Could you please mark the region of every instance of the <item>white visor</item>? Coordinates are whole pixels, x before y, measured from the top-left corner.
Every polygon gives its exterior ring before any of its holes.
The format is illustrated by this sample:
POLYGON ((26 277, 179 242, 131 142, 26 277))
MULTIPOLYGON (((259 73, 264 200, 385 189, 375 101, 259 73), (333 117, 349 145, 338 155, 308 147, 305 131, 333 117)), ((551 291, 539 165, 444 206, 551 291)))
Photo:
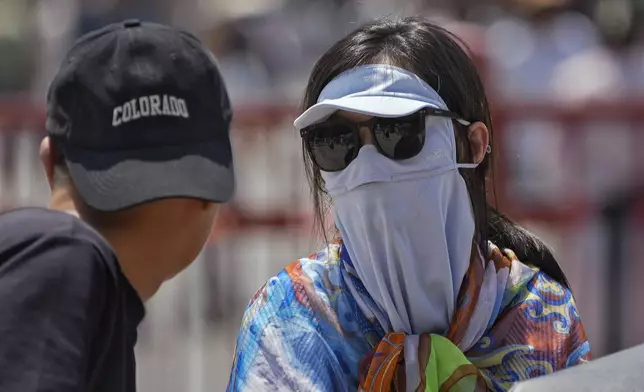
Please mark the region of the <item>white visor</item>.
POLYGON ((380 117, 403 117, 417 112, 426 107, 448 110, 445 103, 436 91, 416 75, 408 71, 394 66, 381 64, 373 64, 354 68, 339 75, 326 85, 320 94, 316 104, 308 109, 293 122, 297 131, 325 120, 338 110, 342 110, 380 117))

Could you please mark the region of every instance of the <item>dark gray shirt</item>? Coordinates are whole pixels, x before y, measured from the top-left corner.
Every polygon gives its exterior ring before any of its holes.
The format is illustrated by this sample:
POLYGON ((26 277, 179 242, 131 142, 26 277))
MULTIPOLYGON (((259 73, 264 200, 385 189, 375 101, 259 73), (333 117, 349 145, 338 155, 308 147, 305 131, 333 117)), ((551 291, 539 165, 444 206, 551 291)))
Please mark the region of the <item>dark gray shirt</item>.
POLYGON ((82 221, 66 213, 37 208, 25 208, 0 215, 0 392, 136 391, 134 349, 137 337, 137 327, 144 316, 144 307, 138 295, 122 273, 113 250, 101 236, 82 221))

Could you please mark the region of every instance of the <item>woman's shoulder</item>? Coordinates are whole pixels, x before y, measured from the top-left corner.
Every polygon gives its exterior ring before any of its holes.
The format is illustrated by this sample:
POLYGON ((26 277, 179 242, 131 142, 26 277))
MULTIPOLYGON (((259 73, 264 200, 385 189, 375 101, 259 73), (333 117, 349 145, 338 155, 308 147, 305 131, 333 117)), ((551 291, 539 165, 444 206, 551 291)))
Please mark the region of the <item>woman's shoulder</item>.
POLYGON ((340 244, 329 244, 323 249, 317 252, 296 260, 287 266, 275 276, 270 278, 255 294, 251 299, 246 309, 242 324, 254 319, 268 320, 277 317, 295 317, 312 322, 321 313, 328 315, 337 305, 339 291, 344 291, 345 287, 342 275, 340 252, 340 244))
POLYGON ((513 251, 491 247, 490 261, 493 261, 497 271, 497 277, 501 282, 504 289, 501 304, 488 325, 488 329, 480 340, 468 353, 468 357, 483 371, 484 377, 501 386, 510 386, 511 382, 533 377, 531 369, 539 368, 547 373, 582 363, 590 358, 590 345, 571 290, 563 283, 558 281, 531 264, 529 260, 520 261, 513 251), (501 374, 496 371, 501 363, 504 370, 501 374))
MULTIPOLYGON (((237 384, 251 385, 255 382, 264 382, 266 375, 275 372, 295 377, 289 380, 291 388, 294 384, 298 390, 309 390, 318 386, 320 390, 331 390, 332 386, 347 382, 347 374, 340 364, 339 359, 352 363, 356 361, 368 347, 359 334, 353 334, 355 318, 352 311, 351 298, 345 286, 341 271, 340 246, 333 244, 318 252, 294 261, 264 284, 251 299, 243 316, 239 335, 237 341, 233 372, 237 384), (315 375, 314 379, 308 379, 311 374, 315 375)), ((278 382, 277 389, 285 389, 278 382)))
POLYGON ((507 267, 508 269, 507 281, 503 298, 504 307, 514 305, 518 302, 522 302, 535 295, 557 302, 565 303, 574 302, 571 291, 565 284, 556 280, 540 269, 532 264, 529 260, 520 260, 512 249, 500 249, 490 242, 489 247, 488 259, 496 264, 497 271, 507 267), (557 300, 551 299, 557 296, 557 300))
MULTIPOLYGON (((488 242, 487 262, 493 262, 496 268, 497 272, 501 274, 507 282, 503 299, 503 304, 506 305, 519 301, 531 292, 533 293, 543 289, 548 290, 550 294, 561 295, 561 301, 574 302, 570 288, 566 279, 559 267, 553 259, 556 268, 548 268, 551 263, 544 262, 543 259, 531 260, 529 252, 521 252, 522 258, 518 257, 514 249, 504 248, 500 248, 492 242, 488 242)), ((537 259, 540 255, 532 255, 537 259)))

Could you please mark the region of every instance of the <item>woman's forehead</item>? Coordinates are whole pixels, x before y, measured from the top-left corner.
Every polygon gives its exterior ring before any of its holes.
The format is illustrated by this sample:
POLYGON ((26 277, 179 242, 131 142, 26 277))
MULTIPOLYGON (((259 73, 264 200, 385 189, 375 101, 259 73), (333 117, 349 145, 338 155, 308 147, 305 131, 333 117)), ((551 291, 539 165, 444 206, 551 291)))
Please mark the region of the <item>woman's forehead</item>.
POLYGON ((370 119, 374 117, 369 115, 348 111, 340 110, 336 112, 335 111, 334 115, 348 120, 356 123, 361 122, 367 121, 370 119))

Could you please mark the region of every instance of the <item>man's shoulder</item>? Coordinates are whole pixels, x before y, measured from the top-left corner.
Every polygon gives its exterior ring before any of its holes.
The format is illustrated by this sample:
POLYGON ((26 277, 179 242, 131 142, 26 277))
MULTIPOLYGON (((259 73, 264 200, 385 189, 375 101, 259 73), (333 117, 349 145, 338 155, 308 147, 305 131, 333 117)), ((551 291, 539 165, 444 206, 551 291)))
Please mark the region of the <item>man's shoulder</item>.
POLYGON ((0 266, 6 263, 16 263, 27 264, 31 263, 46 264, 42 267, 56 268, 57 264, 63 263, 76 265, 82 269, 94 270, 98 267, 103 268, 107 267, 112 274, 116 274, 116 256, 107 242, 95 230, 78 218, 68 213, 40 208, 23 208, 0 214, 0 254, 2 258, 0 266))
POLYGON ((42 208, 34 207, 13 210, 0 215, 0 247, 7 242, 20 242, 41 241, 45 238, 62 240, 66 239, 95 246, 101 251, 112 252, 105 239, 89 225, 70 213, 42 208))
POLYGON ((17 237, 28 239, 44 236, 79 238, 79 240, 93 242, 102 240, 101 236, 96 232, 87 224, 72 214, 60 211, 36 207, 29 207, 10 211, 0 214, 0 230, 4 236, 17 237))

